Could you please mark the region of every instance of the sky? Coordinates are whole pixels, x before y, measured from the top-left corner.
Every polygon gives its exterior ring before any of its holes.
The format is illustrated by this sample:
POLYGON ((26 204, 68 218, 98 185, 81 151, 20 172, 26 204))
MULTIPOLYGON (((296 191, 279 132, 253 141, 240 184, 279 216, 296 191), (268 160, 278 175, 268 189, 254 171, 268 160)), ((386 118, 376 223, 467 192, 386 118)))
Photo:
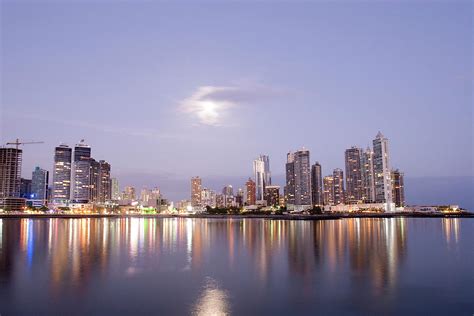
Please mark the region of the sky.
POLYGON ((260 154, 269 154, 275 181, 282 185, 286 152, 304 147, 311 151, 311 162, 320 161, 325 175, 335 168, 344 168, 344 150, 353 146, 368 147, 379 130, 389 139, 391 165, 402 170, 407 178, 467 177, 468 189, 474 192, 473 141, 473 4, 469 1, 377 1, 293 2, 239 1, 224 3, 209 1, 117 1, 1 1, 1 73, 0 144, 15 139, 45 141, 37 145, 24 145, 23 175, 29 178, 35 165, 52 170, 54 146, 62 142, 73 145, 83 138, 92 148, 92 157, 109 161, 120 185, 157 186, 172 199, 189 198, 189 177, 200 174, 205 184, 219 191, 227 182, 239 187, 252 173, 252 161, 260 154))

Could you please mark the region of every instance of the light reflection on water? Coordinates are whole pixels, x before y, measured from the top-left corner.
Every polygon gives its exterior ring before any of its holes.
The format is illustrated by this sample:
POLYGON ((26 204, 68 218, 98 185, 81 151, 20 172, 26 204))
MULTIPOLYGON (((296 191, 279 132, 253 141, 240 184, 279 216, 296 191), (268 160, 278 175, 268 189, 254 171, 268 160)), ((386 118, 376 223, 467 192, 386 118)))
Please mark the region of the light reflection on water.
POLYGON ((137 312, 171 314, 247 314, 308 314, 316 310, 322 313, 373 313, 390 311, 396 313, 417 311, 417 303, 427 292, 432 297, 444 292, 457 292, 457 297, 441 297, 432 304, 432 312, 441 313, 456 308, 462 312, 474 307, 469 294, 474 291, 472 242, 474 234, 473 220, 467 219, 354 219, 319 221, 298 221, 247 219, 201 219, 153 218, 85 219, 0 219, 0 304, 1 312, 41 314, 56 313, 133 313, 137 312))

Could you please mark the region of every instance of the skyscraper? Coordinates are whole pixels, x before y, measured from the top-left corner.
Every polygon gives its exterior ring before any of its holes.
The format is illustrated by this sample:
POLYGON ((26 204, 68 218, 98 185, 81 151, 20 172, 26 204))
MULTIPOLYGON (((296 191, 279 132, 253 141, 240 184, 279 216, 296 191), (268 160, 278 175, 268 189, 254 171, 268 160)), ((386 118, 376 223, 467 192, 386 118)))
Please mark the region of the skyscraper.
POLYGON ((247 191, 246 201, 247 205, 255 205, 256 203, 256 185, 254 181, 253 181, 250 177, 246 183, 246 193, 247 191))
POLYGON ((62 144, 55 148, 54 158, 53 177, 53 182, 52 199, 54 203, 63 203, 68 201, 71 197, 71 170, 72 150, 68 145, 62 144))
POLYGON ((362 198, 364 203, 375 203, 375 186, 374 179, 373 156, 373 151, 368 147, 363 153, 361 159, 362 176, 363 190, 363 196, 362 198))
POLYGON ((126 186, 124 189, 122 196, 122 200, 129 201, 131 202, 132 201, 136 200, 136 191, 134 187, 130 186, 126 186))
POLYGON ((222 194, 228 196, 233 196, 233 189, 232 185, 228 185, 224 187, 222 191, 222 194))
POLYGON ((11 148, 0 148, 0 208, 3 209, 13 211, 22 211, 26 201, 20 197, 21 179, 22 151, 21 149, 11 148))
POLYGON ((111 167, 109 163, 103 160, 99 160, 99 174, 98 181, 99 179, 98 188, 98 202, 103 203, 112 199, 112 195, 111 174, 111 167))
POLYGON ((264 193, 266 185, 271 185, 271 177, 269 161, 269 157, 266 155, 260 155, 255 161, 254 159, 253 166, 254 176, 256 187, 256 198, 258 202, 264 200, 264 193))
POLYGON ((304 149, 294 152, 294 164, 295 186, 295 210, 302 210, 307 209, 312 207, 311 194, 312 194, 311 185, 310 155, 309 150, 304 149))
POLYGON ((333 170, 333 189, 334 205, 344 204, 345 203, 345 199, 344 197, 345 193, 344 186, 344 179, 343 172, 341 169, 337 168, 333 170))
POLYGON ((88 203, 91 198, 90 182, 91 184, 91 148, 83 142, 85 141, 81 139, 81 142, 75 146, 74 150, 73 185, 73 198, 74 202, 79 203, 88 203))
POLYGON ((20 196, 21 173, 22 157, 22 150, 14 148, 0 148, 0 198, 4 198, 11 197, 19 198, 20 196))
POLYGON ((374 140, 373 139, 374 161, 373 163, 374 167, 375 199, 375 203, 386 203, 386 211, 393 211, 392 199, 391 175, 389 161, 388 143, 388 139, 383 136, 379 131, 374 140))
POLYGON ((323 192, 324 205, 334 205, 334 180, 333 176, 325 176, 323 180, 324 186, 324 194, 323 192))
POLYGON ((295 174, 294 155, 291 151, 287 155, 287 162, 285 166, 286 172, 286 184, 284 188, 284 198, 285 196, 286 205, 289 210, 293 210, 294 209, 295 201, 295 174))
POLYGON ((321 166, 318 161, 316 163, 312 165, 311 169, 312 195, 312 201, 313 205, 323 205, 323 192, 322 171, 321 166))
POLYGON ((272 186, 268 185, 265 189, 265 198, 267 205, 267 206, 271 206, 275 207, 279 205, 280 191, 280 187, 278 186, 272 186))
POLYGON ((119 183, 117 178, 112 178, 111 181, 111 192, 112 200, 117 201, 120 199, 120 194, 119 183))
POLYGON ((217 206, 216 201, 216 193, 213 191, 207 188, 203 188, 201 191, 201 203, 203 207, 207 207, 208 206, 214 208, 217 206))
POLYGON ((362 150, 359 148, 354 146, 345 151, 345 158, 346 180, 346 203, 351 204, 362 203, 363 201, 364 192, 362 178, 362 167, 361 162, 362 150))
POLYGON ((46 203, 48 198, 47 194, 48 190, 49 178, 49 172, 39 167, 36 167, 34 171, 32 173, 31 192, 32 198, 38 200, 42 200, 45 205, 46 203))
POLYGON ((396 207, 403 207, 405 206, 404 185, 404 174, 397 169, 396 170, 392 170, 391 174, 392 182, 392 186, 393 194, 392 192, 393 200, 394 202, 396 207))
POLYGON ((198 207, 202 206, 201 201, 201 192, 202 182, 201 178, 199 176, 191 178, 191 205, 194 207, 198 207))

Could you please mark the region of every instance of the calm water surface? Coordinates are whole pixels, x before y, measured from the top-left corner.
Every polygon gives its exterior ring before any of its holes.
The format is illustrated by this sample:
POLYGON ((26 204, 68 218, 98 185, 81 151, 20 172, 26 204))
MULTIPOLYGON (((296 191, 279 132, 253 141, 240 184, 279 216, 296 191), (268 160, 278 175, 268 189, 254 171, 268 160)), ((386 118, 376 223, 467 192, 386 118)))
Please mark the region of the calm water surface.
POLYGON ((169 315, 209 314, 267 315, 350 314, 411 314, 474 315, 474 219, 353 219, 318 221, 292 221, 249 219, 175 219, 123 218, 116 219, 0 219, 0 315, 33 314, 146 314, 169 315))

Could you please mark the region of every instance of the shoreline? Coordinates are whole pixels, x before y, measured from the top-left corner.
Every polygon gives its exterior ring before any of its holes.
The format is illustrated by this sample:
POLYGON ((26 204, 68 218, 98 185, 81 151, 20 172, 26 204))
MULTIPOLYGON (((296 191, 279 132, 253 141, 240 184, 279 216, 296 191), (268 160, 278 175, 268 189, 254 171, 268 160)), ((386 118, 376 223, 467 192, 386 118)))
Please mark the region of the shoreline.
POLYGON ((307 215, 253 215, 249 214, 237 215, 220 215, 198 214, 181 215, 159 214, 0 214, 0 219, 55 219, 53 218, 68 219, 97 218, 151 218, 164 219, 168 218, 215 219, 258 219, 281 220, 333 220, 349 218, 474 218, 474 213, 441 214, 433 213, 426 214, 422 213, 391 213, 369 214, 353 214, 345 213, 343 214, 329 214, 307 215))

